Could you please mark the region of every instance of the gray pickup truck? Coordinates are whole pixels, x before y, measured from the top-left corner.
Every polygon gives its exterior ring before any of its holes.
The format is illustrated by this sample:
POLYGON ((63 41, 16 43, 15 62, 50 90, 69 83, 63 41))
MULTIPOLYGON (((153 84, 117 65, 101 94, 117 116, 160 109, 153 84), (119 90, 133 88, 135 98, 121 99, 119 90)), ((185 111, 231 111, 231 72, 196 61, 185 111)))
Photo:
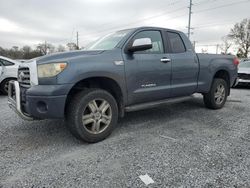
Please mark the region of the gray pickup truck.
POLYGON ((230 89, 237 80, 238 61, 234 56, 226 55, 196 54, 190 42, 184 33, 174 30, 152 27, 142 27, 131 29, 123 30, 107 35, 93 43, 84 50, 49 55, 34 59, 19 66, 18 73, 18 81, 10 82, 8 100, 9 106, 13 109, 23 118, 28 120, 58 118, 65 118, 72 134, 78 138, 87 142, 98 142, 111 134, 117 123, 118 117, 123 117, 125 112, 129 112, 185 100, 195 93, 203 93, 205 106, 212 109, 219 109, 223 107, 230 93, 230 89))

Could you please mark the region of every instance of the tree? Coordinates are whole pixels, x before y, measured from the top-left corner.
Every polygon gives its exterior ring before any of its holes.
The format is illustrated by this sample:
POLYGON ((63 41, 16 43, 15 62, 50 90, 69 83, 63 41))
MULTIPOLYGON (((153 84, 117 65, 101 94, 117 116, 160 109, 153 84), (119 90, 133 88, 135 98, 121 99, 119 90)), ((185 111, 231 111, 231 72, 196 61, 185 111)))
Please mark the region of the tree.
POLYGON ((37 49, 42 55, 46 55, 47 53, 47 48, 46 43, 40 43, 37 45, 37 49))
POLYGON ((243 59, 241 58, 245 58, 244 53, 241 48, 239 50, 238 48, 237 54, 236 54, 238 58, 243 59))
POLYGON ((235 44, 239 46, 239 50, 243 58, 247 58, 250 51, 250 19, 245 19, 238 23, 235 24, 233 30, 232 28, 228 36, 235 42, 235 44))
POLYGON ((72 42, 70 43, 68 43, 67 46, 68 47, 70 51, 75 50, 79 49, 78 48, 76 44, 72 42))
POLYGON ((55 48, 52 44, 48 43, 44 42, 46 43, 41 43, 37 45, 37 50, 43 55, 49 54, 55 52, 55 48))
POLYGON ((62 45, 58 45, 57 50, 57 52, 64 52, 65 51, 65 47, 62 45))
POLYGON ((13 51, 18 51, 19 47, 17 46, 15 46, 11 47, 15 50, 13 51))
POLYGON ((23 58, 21 59, 30 59, 30 55, 32 50, 30 46, 26 45, 25 47, 24 45, 22 49, 23 53, 23 58))
POLYGON ((6 49, 5 49, 1 47, 0 48, 0 55, 3 56, 7 56, 7 52, 6 49))
POLYGON ((220 48, 223 54, 228 54, 228 51, 232 45, 232 43, 229 38, 228 36, 224 36, 223 38, 222 36, 222 40, 223 44, 219 46, 221 47, 220 48))

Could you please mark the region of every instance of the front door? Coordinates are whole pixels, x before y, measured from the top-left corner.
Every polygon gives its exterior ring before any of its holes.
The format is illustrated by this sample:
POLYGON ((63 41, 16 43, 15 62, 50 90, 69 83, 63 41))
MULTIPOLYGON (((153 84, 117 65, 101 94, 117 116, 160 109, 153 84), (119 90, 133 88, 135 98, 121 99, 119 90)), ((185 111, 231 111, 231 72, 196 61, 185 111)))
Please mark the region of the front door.
POLYGON ((128 100, 129 104, 133 104, 146 102, 164 99, 170 97, 171 79, 171 62, 166 60, 170 58, 168 54, 165 53, 161 30, 144 30, 138 32, 133 36, 131 40, 143 38, 150 38, 152 42, 152 49, 148 50, 142 51, 126 54, 124 54, 125 68, 126 80, 127 84, 128 100))

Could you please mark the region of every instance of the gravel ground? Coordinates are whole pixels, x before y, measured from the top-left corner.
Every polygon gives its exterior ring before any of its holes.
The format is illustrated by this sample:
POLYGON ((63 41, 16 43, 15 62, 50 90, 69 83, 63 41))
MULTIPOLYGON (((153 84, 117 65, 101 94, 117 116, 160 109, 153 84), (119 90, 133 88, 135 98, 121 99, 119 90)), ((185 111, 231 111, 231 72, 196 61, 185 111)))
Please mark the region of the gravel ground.
POLYGON ((5 95, 0 97, 0 187, 116 187, 146 187, 138 176, 148 174, 155 182, 147 187, 250 187, 250 89, 240 88, 232 90, 231 96, 223 109, 215 111, 204 108, 201 96, 197 95, 194 99, 179 104, 175 104, 164 107, 125 114, 125 118, 120 120, 118 127, 109 138, 99 143, 93 144, 82 143, 76 139, 67 131, 64 121, 54 120, 27 122, 20 119, 7 107, 5 95))

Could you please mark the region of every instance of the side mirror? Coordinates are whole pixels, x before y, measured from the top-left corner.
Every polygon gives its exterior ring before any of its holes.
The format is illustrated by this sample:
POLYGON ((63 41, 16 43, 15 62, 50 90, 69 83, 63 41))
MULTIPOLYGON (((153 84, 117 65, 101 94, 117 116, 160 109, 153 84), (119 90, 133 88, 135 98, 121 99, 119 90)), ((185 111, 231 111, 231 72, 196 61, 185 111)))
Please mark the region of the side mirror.
POLYGON ((128 51, 132 52, 141 51, 147 50, 152 48, 152 42, 150 38, 141 38, 139 39, 135 39, 132 44, 133 45, 129 47, 128 50, 128 51))

